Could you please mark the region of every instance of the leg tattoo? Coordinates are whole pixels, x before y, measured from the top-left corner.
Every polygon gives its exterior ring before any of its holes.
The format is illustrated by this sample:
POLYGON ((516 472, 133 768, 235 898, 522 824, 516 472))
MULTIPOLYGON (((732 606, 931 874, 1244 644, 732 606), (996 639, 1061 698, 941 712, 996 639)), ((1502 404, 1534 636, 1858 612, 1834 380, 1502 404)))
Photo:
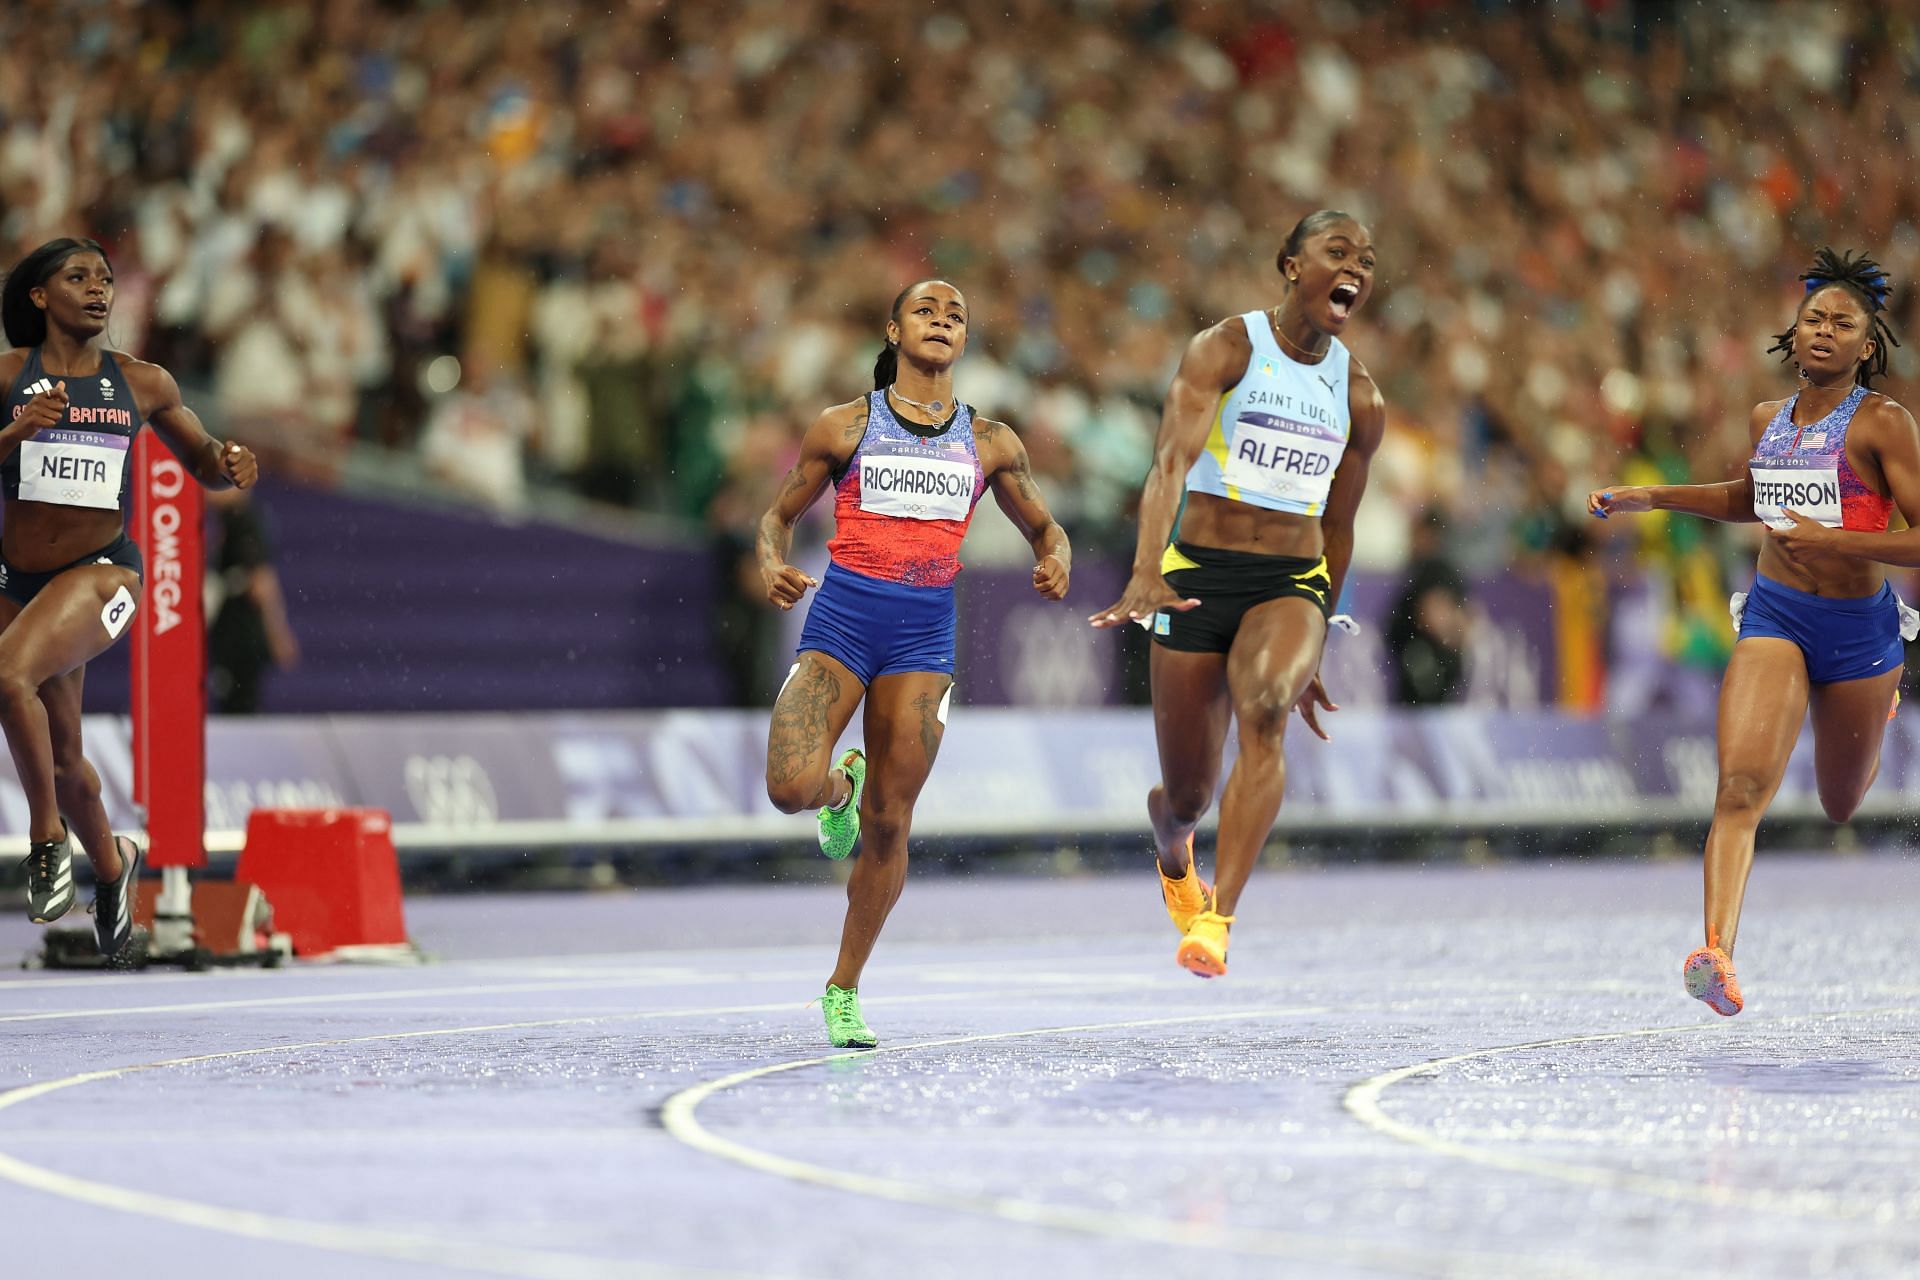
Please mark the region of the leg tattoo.
POLYGON ((842 684, 836 675, 821 664, 807 661, 779 698, 773 713, 769 752, 768 777, 777 782, 788 782, 799 776, 816 749, 823 745, 830 750, 832 744, 828 737, 831 710, 840 697, 842 684))
POLYGON ((912 704, 920 716, 920 735, 925 757, 930 767, 933 762, 941 741, 942 729, 939 719, 939 706, 945 694, 937 695, 930 692, 923 692, 914 698, 912 704))

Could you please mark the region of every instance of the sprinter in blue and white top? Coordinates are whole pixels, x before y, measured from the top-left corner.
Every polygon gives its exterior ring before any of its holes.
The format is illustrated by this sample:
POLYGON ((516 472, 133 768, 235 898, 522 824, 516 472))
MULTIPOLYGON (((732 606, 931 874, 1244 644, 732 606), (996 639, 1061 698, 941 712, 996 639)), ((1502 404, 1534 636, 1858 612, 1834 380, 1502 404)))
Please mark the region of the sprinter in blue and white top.
POLYGON ((111 832, 95 771, 81 753, 81 696, 86 664, 124 634, 141 602, 142 567, 139 549, 127 535, 123 512, 131 480, 131 441, 149 423, 190 473, 207 487, 251 486, 257 471, 249 450, 210 439, 166 370, 106 347, 114 293, 111 267, 102 247, 90 239, 59 239, 39 246, 9 272, 0 293, 0 318, 12 349, 0 353, 0 478, 7 499, 0 529, 0 721, 29 810, 28 916, 42 923, 61 917, 75 901, 71 862, 75 838, 90 857, 98 887, 94 912, 97 942, 110 963, 120 958, 130 943, 132 896, 141 858, 138 845, 111 832))
POLYGON ((1163 779, 1148 795, 1165 905, 1182 937, 1176 961, 1201 977, 1222 975, 1237 901, 1280 808, 1285 782, 1282 740, 1291 708, 1323 739, 1318 710, 1335 710, 1317 675, 1328 623, 1350 563, 1355 515, 1386 418, 1376 385, 1337 337, 1373 290, 1374 252, 1369 232, 1347 213, 1324 209, 1298 222, 1277 259, 1287 290, 1280 307, 1223 320, 1191 340, 1166 399, 1153 462, 1140 502, 1138 541, 1132 576, 1119 602, 1091 619, 1095 627, 1137 622, 1152 628, 1151 684, 1163 779), (1229 714, 1238 722, 1239 755, 1222 800, 1214 886, 1205 885, 1193 868, 1193 831, 1216 793, 1229 714))
MULTIPOLYGON (((1322 515, 1350 435, 1349 376, 1351 357, 1345 345, 1332 338, 1321 362, 1304 365, 1282 351, 1266 311, 1252 311, 1238 317, 1253 348, 1244 374, 1219 401, 1205 445, 1187 474, 1186 491, 1311 518, 1322 515)), ((1170 546, 1162 557, 1166 569, 1179 569, 1178 553, 1170 546)))

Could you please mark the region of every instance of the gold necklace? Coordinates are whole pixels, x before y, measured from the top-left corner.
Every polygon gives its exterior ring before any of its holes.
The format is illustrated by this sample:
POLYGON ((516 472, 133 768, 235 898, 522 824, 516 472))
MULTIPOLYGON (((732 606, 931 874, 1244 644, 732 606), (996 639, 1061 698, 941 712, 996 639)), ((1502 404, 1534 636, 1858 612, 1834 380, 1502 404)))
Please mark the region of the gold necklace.
POLYGON ((1325 359, 1326 351, 1316 352, 1309 351, 1301 347, 1286 336, 1281 326, 1276 310, 1269 312, 1270 326, 1274 334, 1284 343, 1313 363, 1317 363, 1325 359))

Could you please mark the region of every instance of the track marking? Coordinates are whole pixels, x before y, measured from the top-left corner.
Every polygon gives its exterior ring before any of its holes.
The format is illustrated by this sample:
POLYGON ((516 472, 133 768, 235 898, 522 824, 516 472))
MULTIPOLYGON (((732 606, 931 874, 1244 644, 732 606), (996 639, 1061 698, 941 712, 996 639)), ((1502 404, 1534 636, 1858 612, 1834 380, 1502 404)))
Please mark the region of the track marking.
MULTIPOLYGON (((0 1151, 0 1179, 74 1201, 230 1235, 398 1261, 428 1263, 535 1280, 647 1280, 652 1277, 720 1277, 726 1280, 766 1280, 767 1271, 731 1272, 574 1255, 342 1224, 320 1223, 199 1202, 64 1174, 0 1151)), ((374 1034, 222 1051, 88 1072, 0 1092, 0 1112, 60 1091, 147 1072, 204 1063, 350 1045, 621 1022, 795 1011, 793 1001, 690 1009, 651 1010, 374 1034)), ((878 1005, 935 1003, 1015 994, 1004 988, 872 997, 866 1003, 878 1005)), ((0 1142, 19 1135, 0 1132, 0 1142)))
MULTIPOLYGON (((399 990, 351 990, 300 995, 268 996, 86 1009, 66 1009, 0 1014, 0 1024, 38 1022, 231 1009, 291 1007, 351 1001, 386 1002, 440 996, 507 995, 521 992, 540 993, 585 991, 670 983, 689 986, 737 983, 791 984, 792 971, 743 972, 683 967, 650 967, 641 969, 610 970, 601 976, 586 971, 575 977, 505 983, 412 987, 399 990)), ((1080 990, 1090 985, 1114 989, 1142 984, 1133 976, 1092 973, 1035 972, 1022 974, 1021 980, 1029 989, 1036 983, 1063 990, 1080 990)), ((63 988, 49 983, 23 983, 49 992, 63 988)), ((391 969, 364 969, 357 973, 391 973, 391 969)), ((912 966, 907 966, 902 976, 913 978, 912 966)), ((190 975, 203 981, 206 975, 190 975)))
POLYGON ((437 997, 535 993, 580 992, 660 983, 658 976, 642 975, 573 981, 556 981, 416 988, 393 991, 350 991, 304 995, 215 1000, 83 1010, 62 1010, 0 1015, 0 1024, 254 1008, 298 1007, 339 1002, 386 1002, 437 997))
MULTIPOLYGON (((0 1151, 0 1179, 82 1203, 230 1235, 404 1262, 421 1262, 536 1280, 643 1280, 657 1276, 733 1276, 738 1274, 579 1256, 343 1224, 320 1223, 225 1207, 99 1182, 51 1170, 0 1151)), ((1100 1210, 1079 1210, 1005 1198, 952 1195, 929 1188, 819 1169, 830 1185, 842 1178, 907 1192, 884 1197, 969 1213, 991 1203, 1003 1220, 1106 1237, 1247 1252, 1353 1260, 1357 1256, 1415 1274, 1436 1274, 1435 1260, 1429 1254, 1348 1248, 1322 1237, 1159 1220, 1100 1210)), ((75 1087, 174 1067, 348 1045, 671 1018, 792 1011, 791 1001, 697 1009, 655 1010, 384 1033, 223 1051, 84 1073, 0 1092, 0 1112, 75 1087)), ((1303 1015, 1328 1011, 1323 1005, 1240 1011, 973 1035, 778 1064, 682 1091, 668 1100, 667 1107, 699 1090, 701 1099, 747 1078, 845 1059, 1039 1035, 1303 1015)), ((1452 1254, 1449 1261, 1475 1261, 1476 1275, 1537 1273, 1537 1260, 1452 1254)), ((872 1005, 923 1004, 1010 994, 1002 989, 874 997, 872 1005)), ((688 1120, 718 1148, 737 1148, 751 1158, 739 1162, 783 1161, 707 1133, 691 1116, 697 1097, 685 1108, 688 1120)))
MULTIPOLYGON (((964 1036, 807 1058, 745 1070, 684 1089, 668 1098, 660 1113, 668 1134, 696 1150, 776 1177, 848 1193, 953 1212, 986 1216, 1021 1225, 1057 1229, 1110 1239, 1333 1263, 1385 1267, 1418 1275, 1451 1273, 1456 1264, 1471 1263, 1475 1277, 1506 1273, 1528 1276, 1540 1275, 1541 1259, 1452 1251, 1441 1257, 1430 1251, 1399 1250, 1280 1230, 1177 1221, 1128 1212, 1056 1205, 1010 1196, 962 1193, 895 1178, 838 1170, 754 1148, 714 1133, 696 1117, 699 1106, 714 1095, 777 1074, 846 1061, 1037 1036, 1290 1017, 1333 1012, 1329 1006, 1295 1006, 1060 1026, 964 1036)), ((1555 1276, 1611 1276, 1615 1273, 1554 1261, 1555 1276)))
MULTIPOLYGON (((792 974, 724 974, 651 970, 565 980, 407 988, 400 990, 356 990, 287 996, 260 997, 90 1009, 69 1009, 0 1015, 0 1024, 251 1008, 293 1007, 354 1001, 387 1002, 447 996, 508 995, 519 993, 566 993, 654 985, 669 981, 684 985, 715 985, 725 982, 792 983, 792 974)), ((1052 975, 1061 987, 1123 986, 1125 979, 1110 981, 1098 975, 1052 975)), ((952 993, 927 993, 942 999, 952 998, 952 993)))
MULTIPOLYGON (((1865 1218, 1886 1223, 1898 1218, 1898 1210, 1889 1202, 1854 1201, 1822 1191, 1783 1192, 1710 1185, 1596 1165, 1589 1165, 1506 1152, 1451 1139, 1389 1116, 1380 1103, 1385 1090, 1414 1077, 1435 1075, 1449 1067, 1476 1060, 1543 1049, 1618 1040, 1696 1034, 1721 1028, 1718 1021, 1563 1037, 1488 1048, 1432 1060, 1382 1073, 1349 1088, 1342 1106, 1363 1125, 1376 1132, 1438 1154, 1494 1168, 1582 1185, 1629 1191, 1666 1199, 1722 1207, 1742 1207, 1777 1213, 1850 1220, 1865 1218)), ((1913 1014, 1916 1008, 1881 1008, 1794 1016, 1763 1021, 1761 1025, 1825 1021, 1882 1014, 1913 1014)))

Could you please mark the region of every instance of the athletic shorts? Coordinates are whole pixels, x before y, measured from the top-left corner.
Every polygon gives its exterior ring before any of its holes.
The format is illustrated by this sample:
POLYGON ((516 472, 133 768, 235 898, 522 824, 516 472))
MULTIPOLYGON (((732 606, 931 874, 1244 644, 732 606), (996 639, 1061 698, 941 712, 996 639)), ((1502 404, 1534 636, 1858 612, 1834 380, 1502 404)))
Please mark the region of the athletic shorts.
POLYGON ((1324 617, 1331 614, 1331 577, 1324 557, 1314 560, 1201 547, 1176 541, 1163 552, 1161 568, 1166 581, 1184 598, 1197 598, 1201 604, 1189 610, 1156 612, 1151 630, 1154 642, 1172 650, 1228 653, 1245 614, 1254 607, 1275 599, 1300 598, 1312 603, 1324 617))
POLYGON ((917 587, 885 581, 831 563, 814 596, 795 652, 818 651, 839 660, 866 686, 880 676, 911 672, 954 673, 956 649, 955 587, 917 587))
POLYGON ((1920 635, 1920 614, 1901 603, 1886 583, 1875 596, 1837 599, 1810 594, 1757 575, 1751 591, 1732 596, 1730 606, 1739 639, 1771 637, 1789 640, 1801 649, 1812 684, 1830 684, 1871 677, 1902 669, 1905 641, 1920 635))
POLYGON ((0 551, 0 594, 24 607, 29 603, 56 578, 69 570, 91 564, 112 564, 132 569, 139 578, 144 579, 143 558, 137 545, 123 531, 113 542, 60 568, 42 572, 20 571, 5 559, 4 551, 0 551))

